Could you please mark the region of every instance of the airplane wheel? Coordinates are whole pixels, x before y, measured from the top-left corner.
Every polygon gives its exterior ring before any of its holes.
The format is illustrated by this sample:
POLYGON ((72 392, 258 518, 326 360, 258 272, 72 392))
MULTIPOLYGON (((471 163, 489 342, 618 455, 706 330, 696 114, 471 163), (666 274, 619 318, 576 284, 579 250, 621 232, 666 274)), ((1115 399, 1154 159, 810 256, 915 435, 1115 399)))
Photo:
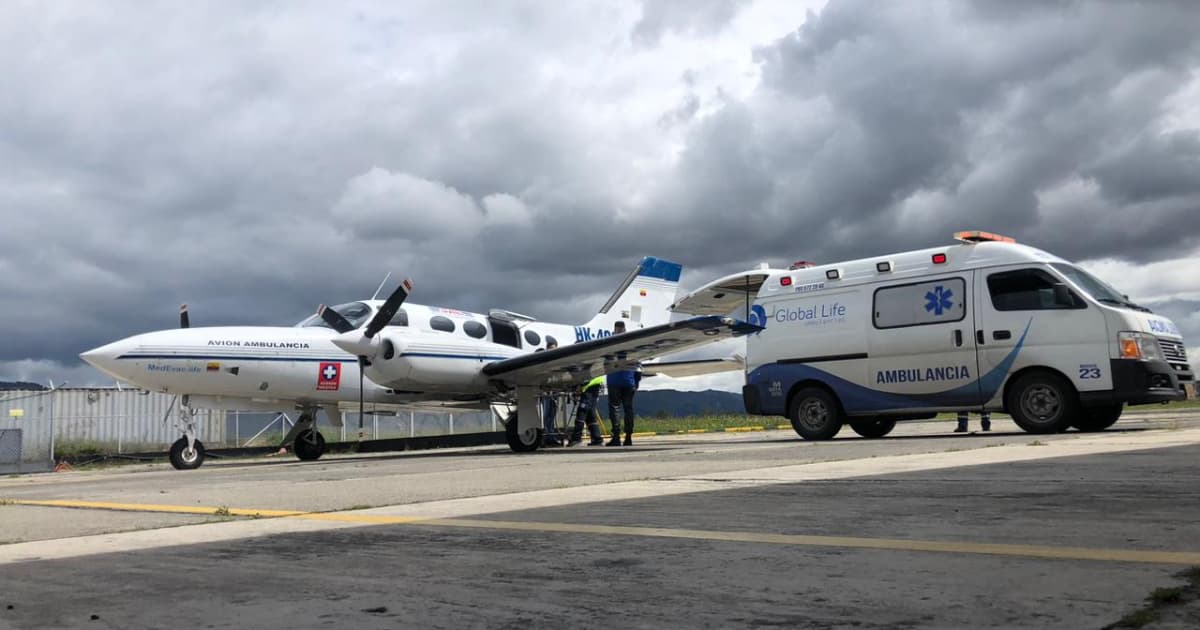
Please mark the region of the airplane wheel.
POLYGON ((205 458, 205 450, 201 441, 195 440, 193 449, 189 450, 187 444, 187 438, 180 438, 172 444, 169 453, 169 460, 173 467, 178 470, 189 470, 198 468, 203 462, 205 458))
POLYGON ((543 429, 539 428, 529 429, 523 432, 518 432, 518 423, 517 414, 513 413, 505 425, 506 440, 511 449, 515 452, 532 452, 537 450, 541 446, 543 438, 543 429))
POLYGON ((1123 408, 1121 404, 1111 406, 1083 409, 1070 425, 1082 432, 1095 432, 1102 431, 1112 426, 1119 419, 1123 408))
POLYGON ((326 450, 326 443, 322 434, 318 431, 311 429, 307 429, 297 434, 294 443, 294 451, 299 460, 306 461, 318 460, 326 450))
POLYGON ((851 419, 849 423, 851 427, 856 433, 865 438, 880 438, 885 436, 893 430, 896 424, 895 420, 880 418, 864 418, 860 419, 851 419))

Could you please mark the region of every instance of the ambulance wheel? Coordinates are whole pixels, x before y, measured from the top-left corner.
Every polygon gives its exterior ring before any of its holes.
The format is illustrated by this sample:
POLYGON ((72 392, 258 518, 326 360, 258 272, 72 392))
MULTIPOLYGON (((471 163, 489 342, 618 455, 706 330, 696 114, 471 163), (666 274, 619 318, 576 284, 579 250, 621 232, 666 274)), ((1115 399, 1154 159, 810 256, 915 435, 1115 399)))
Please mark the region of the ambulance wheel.
POLYGON ((1119 418, 1123 409, 1121 403, 1109 406, 1081 409, 1077 418, 1070 424, 1081 432, 1095 432, 1102 431, 1112 426, 1119 418))
POLYGON ((326 443, 324 437, 320 432, 313 429, 306 429, 296 435, 293 446, 296 457, 303 461, 311 461, 319 459, 326 450, 326 443))
POLYGON ((862 418, 860 419, 851 419, 849 423, 851 427, 856 433, 865 438, 880 438, 886 436, 895 428, 896 420, 881 418, 862 418))
POLYGON ((173 467, 178 470, 190 470, 198 468, 203 462, 205 458, 205 450, 201 441, 197 440, 193 442, 193 448, 189 450, 186 438, 180 438, 172 444, 169 453, 169 460, 173 467))
POLYGON ((803 438, 809 440, 830 440, 841 430, 843 423, 841 408, 839 402, 826 390, 815 387, 806 387, 797 392, 793 398, 789 418, 794 430, 803 438))
POLYGON ((516 412, 509 417, 505 427, 506 440, 512 451, 520 453, 536 451, 541 446, 543 439, 543 428, 533 428, 522 431, 518 431, 518 418, 516 412))
POLYGON ((1015 423, 1028 433, 1041 434, 1057 433, 1067 429, 1072 421, 1082 416, 1076 392, 1069 382, 1055 374, 1047 372, 1032 372, 1021 377, 1010 388, 1007 395, 1007 410, 1015 423))

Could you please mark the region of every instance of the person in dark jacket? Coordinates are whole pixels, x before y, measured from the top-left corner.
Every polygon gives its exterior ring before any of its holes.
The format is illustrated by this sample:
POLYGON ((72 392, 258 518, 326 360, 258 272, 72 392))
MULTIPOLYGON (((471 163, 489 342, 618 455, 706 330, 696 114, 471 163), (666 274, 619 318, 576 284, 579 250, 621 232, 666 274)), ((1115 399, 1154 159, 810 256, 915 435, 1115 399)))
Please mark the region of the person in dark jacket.
MULTIPOLYGON (((607 446, 618 446, 622 444, 620 437, 620 425, 618 421, 618 407, 622 410, 624 425, 624 446, 630 446, 634 425, 634 413, 633 400, 635 391, 640 380, 640 374, 637 370, 629 369, 616 371, 608 374, 607 379, 609 418, 612 425, 612 439, 608 442, 607 446)), ((614 323, 613 334, 617 335, 626 332, 624 322, 618 321, 614 323)))

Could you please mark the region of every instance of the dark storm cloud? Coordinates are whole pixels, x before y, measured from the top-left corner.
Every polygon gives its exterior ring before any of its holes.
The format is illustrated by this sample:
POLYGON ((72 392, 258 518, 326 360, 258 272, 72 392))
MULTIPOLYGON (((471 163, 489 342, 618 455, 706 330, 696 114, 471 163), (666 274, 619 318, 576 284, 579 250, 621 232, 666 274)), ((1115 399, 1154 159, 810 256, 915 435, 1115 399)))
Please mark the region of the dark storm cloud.
MULTIPOLYGON (((764 72, 761 87, 744 103, 727 106, 694 128, 675 180, 664 187, 660 203, 672 209, 666 223, 700 211, 714 218, 731 257, 748 261, 756 251, 799 251, 825 260, 882 253, 870 234, 887 234, 889 250, 942 243, 953 230, 975 227, 1004 232, 1072 258, 1119 256, 1141 261, 1174 256, 1195 246, 1197 230, 1184 220, 1200 212, 1200 185, 1196 184, 1198 131, 1165 129, 1164 102, 1195 76, 1200 54, 1191 25, 1200 21, 1200 7, 1194 4, 1096 3, 1025 4, 1000 12, 995 4, 850 2, 834 2, 788 37, 757 51, 764 72), (1056 194, 1081 182, 1087 194, 1056 200, 1056 194)), ((688 239, 703 239, 709 223, 688 230, 688 239)))
POLYGON ((445 4, 205 4, 0 5, 0 293, 0 363, 60 361, 71 370, 80 351, 135 332, 174 326, 179 302, 189 302, 195 325, 289 323, 303 318, 318 305, 366 297, 388 271, 415 278, 414 301, 475 310, 502 307, 561 322, 587 319, 642 255, 654 255, 685 263, 685 284, 693 285, 762 261, 831 260, 948 242, 950 231, 975 227, 1003 232, 1071 258, 1116 257, 1139 261, 1186 256, 1199 247, 1198 128, 1168 106, 1197 71, 1196 5, 1185 3, 837 2, 752 44, 731 38, 754 21, 754 2, 710 2, 445 4), (762 72, 758 86, 737 83, 747 72, 718 73, 695 51, 710 48, 762 72))

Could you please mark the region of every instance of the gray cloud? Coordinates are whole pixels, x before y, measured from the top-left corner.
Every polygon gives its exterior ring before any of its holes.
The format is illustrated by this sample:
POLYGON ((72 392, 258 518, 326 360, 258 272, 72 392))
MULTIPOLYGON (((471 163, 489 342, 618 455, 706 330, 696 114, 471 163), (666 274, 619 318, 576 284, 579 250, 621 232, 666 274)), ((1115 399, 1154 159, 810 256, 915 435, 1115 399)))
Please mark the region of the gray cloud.
POLYGON ((684 262, 690 285, 763 261, 834 260, 943 243, 958 228, 992 229, 1073 259, 1119 258, 1139 263, 1183 256, 1200 248, 1199 122, 1170 109, 1180 90, 1196 81, 1200 50, 1191 32, 1200 10, 1191 3, 838 2, 752 42, 727 27, 756 3, 719 0, 707 3, 547 3, 362 5, 208 3, 200 5, 0 6, 0 273, 1 372, 78 375, 77 352, 135 332, 175 326, 177 304, 188 301, 195 325, 297 322, 317 306, 369 296, 387 271, 416 279, 415 301, 478 310, 501 306, 551 320, 584 321, 642 255, 656 255, 684 262), (725 73, 694 51, 711 49, 721 58, 748 60, 745 72, 725 73), (761 75, 756 86, 738 83, 751 71, 761 75))

